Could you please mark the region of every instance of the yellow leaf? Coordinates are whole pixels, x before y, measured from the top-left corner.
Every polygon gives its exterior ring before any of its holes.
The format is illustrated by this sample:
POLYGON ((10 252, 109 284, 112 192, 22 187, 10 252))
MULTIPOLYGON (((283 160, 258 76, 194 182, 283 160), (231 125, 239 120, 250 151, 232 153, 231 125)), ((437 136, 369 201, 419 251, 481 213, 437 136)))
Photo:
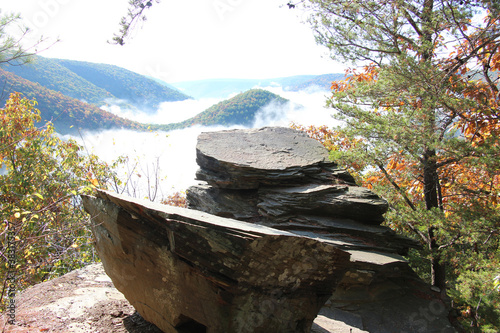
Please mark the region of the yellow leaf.
POLYGON ((20 218, 21 214, 18 212, 17 211, 14 215, 15 218, 20 218))
POLYGON ((387 169, 391 170, 396 168, 397 164, 394 160, 390 160, 389 165, 388 163, 387 169))

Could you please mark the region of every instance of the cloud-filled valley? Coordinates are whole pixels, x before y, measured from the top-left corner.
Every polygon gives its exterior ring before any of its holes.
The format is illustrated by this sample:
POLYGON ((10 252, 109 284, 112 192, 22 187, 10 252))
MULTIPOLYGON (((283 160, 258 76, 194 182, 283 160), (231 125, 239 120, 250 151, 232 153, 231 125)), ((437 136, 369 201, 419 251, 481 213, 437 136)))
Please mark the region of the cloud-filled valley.
POLYGON ((191 99, 182 101, 166 102, 161 103, 159 108, 154 112, 146 112, 139 110, 128 109, 116 104, 111 101, 106 105, 102 106, 101 108, 118 116, 142 123, 147 124, 168 124, 182 121, 192 117, 220 101, 219 99, 211 98, 198 100, 191 99))
MULTIPOLYGON (((83 132, 80 137, 73 138, 85 145, 88 152, 96 154, 105 161, 109 163, 121 156, 127 156, 129 161, 118 170, 120 178, 129 184, 126 193, 140 197, 150 197, 155 196, 150 191, 157 186, 156 200, 178 191, 183 191, 191 185, 195 184, 195 173, 197 169, 196 158, 196 148, 197 136, 202 132, 239 128, 243 126, 197 126, 167 132, 161 131, 141 132, 123 129, 118 130, 90 131, 83 132), (160 180, 158 186, 152 181, 156 179, 160 180), (159 174, 154 174, 158 168, 159 174), (148 178, 150 182, 148 189, 148 178)), ((292 122, 303 125, 326 125, 333 126, 336 122, 331 116, 332 110, 325 109, 325 102, 329 91, 317 88, 311 88, 300 91, 287 91, 280 87, 261 87, 289 100, 286 104, 282 105, 271 103, 260 110, 256 115, 252 127, 256 128, 267 126, 289 126, 292 122)), ((215 99, 200 99, 161 103, 156 113, 149 113, 123 109, 117 105, 108 105, 107 110, 117 115, 143 123, 156 124, 166 124, 181 121, 190 118, 203 111, 221 100, 215 99)))
POLYGON ((152 186, 160 191, 159 198, 174 191, 182 191, 193 183, 197 167, 195 160, 197 135, 201 132, 239 127, 289 126, 292 122, 303 125, 335 125, 330 111, 324 108, 331 82, 342 78, 344 74, 303 75, 256 80, 252 79, 219 79, 181 82, 169 84, 158 79, 147 77, 113 65, 36 56, 32 64, 24 66, 8 66, 0 71, 0 76, 12 90, 18 91, 37 100, 43 122, 48 121, 52 122, 56 131, 62 135, 71 136, 86 146, 87 151, 110 163, 120 156, 128 156, 128 162, 119 172, 120 178, 128 182, 130 195, 149 196, 148 190, 152 186), (157 179, 161 180, 159 186, 146 184, 157 179), (141 189, 140 194, 134 189, 141 189))

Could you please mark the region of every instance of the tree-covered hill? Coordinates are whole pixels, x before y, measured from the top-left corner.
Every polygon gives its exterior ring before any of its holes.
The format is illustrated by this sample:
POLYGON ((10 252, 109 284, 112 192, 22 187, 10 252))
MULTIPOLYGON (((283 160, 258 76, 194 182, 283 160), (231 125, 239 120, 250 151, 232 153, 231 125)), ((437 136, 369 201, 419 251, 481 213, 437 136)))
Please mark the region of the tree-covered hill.
POLYGON ((0 81, 3 87, 3 91, 0 100, 0 104, 4 105, 11 92, 20 92, 29 99, 35 99, 38 103, 37 107, 41 112, 42 122, 52 121, 57 132, 64 134, 80 129, 97 130, 113 128, 126 128, 144 130, 147 126, 114 115, 95 106, 67 96, 58 91, 52 90, 45 87, 38 83, 35 83, 22 78, 10 72, 0 69, 0 81))
MULTIPOLYGON (((29 99, 35 99, 38 103, 37 108, 41 110, 42 122, 50 121, 54 124, 56 131, 62 134, 74 132, 78 129, 89 130, 98 130, 114 128, 124 128, 142 130, 149 128, 159 130, 167 130, 180 129, 196 125, 234 125, 251 126, 258 111, 273 102, 280 105, 289 101, 266 90, 254 89, 239 94, 232 98, 214 105, 194 117, 179 123, 164 125, 156 125, 142 124, 119 117, 101 109, 96 106, 68 96, 59 91, 50 89, 37 82, 32 82, 0 68, 0 81, 4 87, 0 102, 2 106, 12 92, 20 92, 29 99)), ((54 82, 49 79, 45 80, 43 74, 30 73, 31 77, 48 85, 54 82)), ((59 71, 64 71, 63 66, 59 67, 49 60, 48 66, 52 66, 59 71)))
POLYGON ((197 125, 202 125, 206 126, 215 125, 234 125, 251 126, 255 119, 257 112, 270 103, 274 103, 281 105, 289 101, 271 92, 261 89, 253 89, 239 94, 234 97, 216 104, 192 118, 188 119, 182 122, 158 127, 165 130, 180 129, 197 125))
POLYGON ((36 56, 34 62, 23 66, 6 66, 4 69, 30 81, 35 82, 50 89, 71 97, 99 106, 106 104, 111 99, 126 100, 129 104, 144 111, 157 108, 161 102, 172 101, 179 101, 191 98, 176 90, 159 83, 152 79, 147 77, 113 65, 58 59, 47 58, 36 56))
POLYGON ((47 88, 61 93, 70 97, 74 98, 99 106, 103 104, 106 99, 113 98, 113 95, 104 89, 97 86, 61 65, 52 59, 36 56, 33 62, 23 65, 12 66, 7 66, 3 69, 31 82, 37 83, 47 88))
POLYGON ((117 66, 111 65, 60 59, 52 59, 57 63, 97 86, 107 91, 117 98, 126 100, 135 106, 140 107, 144 112, 144 108, 157 109, 161 102, 188 100, 190 97, 178 91, 161 84, 147 77, 122 68, 117 66))

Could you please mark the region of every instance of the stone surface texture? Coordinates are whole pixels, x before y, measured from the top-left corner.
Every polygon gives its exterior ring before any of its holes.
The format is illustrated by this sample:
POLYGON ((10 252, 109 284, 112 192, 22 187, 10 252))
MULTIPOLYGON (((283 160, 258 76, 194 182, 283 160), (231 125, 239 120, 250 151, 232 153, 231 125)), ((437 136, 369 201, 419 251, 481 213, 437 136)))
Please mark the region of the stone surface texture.
POLYGON ((97 197, 84 197, 84 205, 94 218, 94 230, 97 250, 107 274, 112 278, 114 284, 145 319, 153 323, 165 332, 203 332, 308 332, 317 314, 343 276, 349 262, 349 254, 331 244, 268 227, 220 217, 198 211, 156 204, 128 198, 100 190, 97 197))
POLYGON ((344 170, 337 168, 336 164, 329 161, 328 153, 320 143, 309 138, 305 133, 287 128, 275 127, 262 129, 234 130, 217 132, 201 133, 198 138, 197 152, 197 162, 200 168, 197 174, 198 179, 207 181, 211 185, 218 187, 234 189, 257 189, 262 184, 272 185, 285 184, 290 180, 294 183, 307 183, 315 179, 323 181, 340 179, 353 183, 354 179, 344 170), (226 140, 229 136, 233 136, 230 140, 226 140), (336 173, 336 178, 332 177, 336 173))
POLYGON ((129 198, 103 191, 92 197, 84 197, 84 205, 93 218, 97 249, 105 270, 115 285, 145 319, 155 324, 165 332, 310 332, 314 319, 334 318, 345 323, 352 330, 374 332, 454 332, 449 319, 449 304, 445 296, 419 279, 403 257, 416 243, 381 225, 388 203, 369 190, 358 186, 347 172, 328 159, 328 153, 323 146, 303 133, 289 128, 264 128, 201 133, 197 146, 198 178, 202 183, 187 190, 188 209, 164 206, 129 198))

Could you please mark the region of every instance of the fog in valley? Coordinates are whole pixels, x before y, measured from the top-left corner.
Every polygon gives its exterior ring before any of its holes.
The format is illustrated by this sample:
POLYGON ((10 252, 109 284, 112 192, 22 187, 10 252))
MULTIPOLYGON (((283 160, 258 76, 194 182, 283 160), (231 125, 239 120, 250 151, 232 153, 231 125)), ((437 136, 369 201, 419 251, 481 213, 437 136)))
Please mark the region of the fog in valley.
MULTIPOLYGON (((129 130, 109 130, 97 132, 84 132, 73 138, 83 145, 88 152, 96 154, 107 163, 111 163, 121 156, 127 156, 127 162, 117 170, 120 177, 128 186, 120 190, 135 197, 159 200, 178 191, 184 191, 191 185, 196 184, 195 173, 197 169, 196 158, 196 150, 197 136, 202 132, 242 128, 242 126, 217 126, 211 127, 195 126, 190 128, 165 132, 160 131, 140 132, 129 130)), ((331 116, 333 110, 325 108, 326 99, 330 92, 316 88, 295 92, 284 90, 280 87, 258 87, 270 91, 291 101, 281 106, 271 103, 259 111, 251 128, 257 128, 267 126, 289 126, 292 122, 303 125, 335 125, 336 121, 331 116)), ((106 106, 107 110, 117 115, 143 123, 164 124, 179 122, 192 117, 213 105, 237 94, 235 93, 221 100, 213 99, 192 100, 162 103, 157 112, 153 114, 121 109, 119 106, 106 106)))

